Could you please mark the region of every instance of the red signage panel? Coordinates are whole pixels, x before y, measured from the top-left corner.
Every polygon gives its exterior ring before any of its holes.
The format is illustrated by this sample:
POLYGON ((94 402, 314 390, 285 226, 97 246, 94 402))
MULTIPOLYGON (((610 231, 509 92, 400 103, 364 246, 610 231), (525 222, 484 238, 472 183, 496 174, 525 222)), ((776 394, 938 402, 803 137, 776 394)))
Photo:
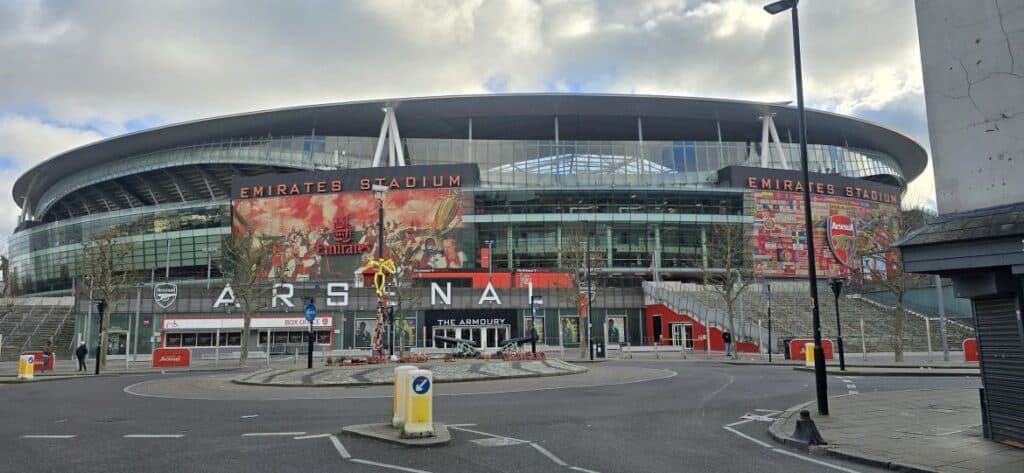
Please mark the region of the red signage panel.
POLYGON ((159 348, 154 351, 153 356, 153 368, 177 368, 190 366, 190 350, 186 348, 159 348))
MULTIPOLYGON (((43 351, 28 351, 21 354, 26 355, 34 355, 35 363, 35 370, 39 372, 43 371, 44 362, 43 351)), ((47 372, 48 371, 53 371, 54 367, 55 357, 51 354, 45 368, 47 372)))
POLYGON ((977 340, 976 338, 968 338, 963 341, 963 354, 966 362, 979 362, 979 354, 977 340))
MULTIPOLYGON (((794 339, 789 342, 790 346, 790 359, 799 360, 804 360, 806 357, 806 344, 810 343, 814 343, 814 339, 794 339)), ((822 344, 826 361, 827 360, 834 360, 834 355, 833 342, 829 339, 823 339, 822 344)))

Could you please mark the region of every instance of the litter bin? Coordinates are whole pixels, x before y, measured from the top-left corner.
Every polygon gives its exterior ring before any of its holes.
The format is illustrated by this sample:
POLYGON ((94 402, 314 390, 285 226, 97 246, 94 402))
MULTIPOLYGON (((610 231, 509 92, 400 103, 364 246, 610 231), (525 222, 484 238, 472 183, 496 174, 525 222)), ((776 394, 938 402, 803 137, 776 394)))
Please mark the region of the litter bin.
POLYGON ((605 344, 603 340, 598 340, 594 342, 594 348, 595 358, 606 358, 605 348, 605 344))

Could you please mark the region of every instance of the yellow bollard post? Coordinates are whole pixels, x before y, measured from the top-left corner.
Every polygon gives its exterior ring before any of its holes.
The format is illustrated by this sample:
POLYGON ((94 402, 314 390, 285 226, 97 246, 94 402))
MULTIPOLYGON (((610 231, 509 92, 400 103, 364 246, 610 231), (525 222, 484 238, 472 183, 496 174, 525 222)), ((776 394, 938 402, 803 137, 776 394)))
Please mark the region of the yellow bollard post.
POLYGON ((805 343, 805 366, 809 367, 813 367, 815 363, 814 355, 815 345, 812 343, 805 343))
POLYGON ((35 355, 21 355, 19 359, 17 380, 33 380, 34 376, 35 359, 35 355))
POLYGON ((393 409, 392 426, 400 429, 405 422, 408 391, 408 373, 418 370, 418 367, 405 365, 394 368, 393 397, 393 409))
POLYGON ((418 369, 408 373, 406 386, 408 390, 407 396, 406 419, 401 434, 403 438, 433 437, 432 399, 433 389, 432 372, 418 369))

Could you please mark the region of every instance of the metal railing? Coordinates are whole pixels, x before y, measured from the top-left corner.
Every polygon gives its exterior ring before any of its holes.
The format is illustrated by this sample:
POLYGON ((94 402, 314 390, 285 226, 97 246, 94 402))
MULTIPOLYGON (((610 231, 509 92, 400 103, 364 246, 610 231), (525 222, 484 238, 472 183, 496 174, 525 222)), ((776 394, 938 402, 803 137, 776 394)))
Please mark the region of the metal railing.
MULTIPOLYGON (((643 286, 646 303, 662 303, 677 313, 695 317, 697 321, 710 328, 713 327, 721 329, 729 326, 728 312, 720 309, 708 307, 687 294, 688 292, 660 282, 648 282, 644 281, 643 286)), ((762 347, 767 345, 767 330, 763 328, 753 320, 747 320, 741 323, 734 318, 734 323, 737 329, 733 335, 736 341, 753 341, 762 347)))

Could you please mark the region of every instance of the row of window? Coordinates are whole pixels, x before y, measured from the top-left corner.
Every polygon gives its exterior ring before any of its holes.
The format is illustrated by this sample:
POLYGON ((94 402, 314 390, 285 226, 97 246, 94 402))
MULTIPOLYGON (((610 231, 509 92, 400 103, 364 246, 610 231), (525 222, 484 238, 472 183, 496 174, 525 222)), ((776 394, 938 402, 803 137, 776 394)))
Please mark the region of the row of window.
MULTIPOLYGON (((170 332, 165 335, 164 347, 233 347, 241 345, 241 331, 219 332, 219 338, 217 332, 170 332)), ((308 343, 309 331, 273 331, 271 337, 274 344, 295 344, 308 343)), ((315 337, 314 342, 318 344, 330 344, 330 331, 324 330, 314 331, 315 337)), ((268 331, 260 331, 258 339, 258 344, 263 345, 267 344, 268 331)))

